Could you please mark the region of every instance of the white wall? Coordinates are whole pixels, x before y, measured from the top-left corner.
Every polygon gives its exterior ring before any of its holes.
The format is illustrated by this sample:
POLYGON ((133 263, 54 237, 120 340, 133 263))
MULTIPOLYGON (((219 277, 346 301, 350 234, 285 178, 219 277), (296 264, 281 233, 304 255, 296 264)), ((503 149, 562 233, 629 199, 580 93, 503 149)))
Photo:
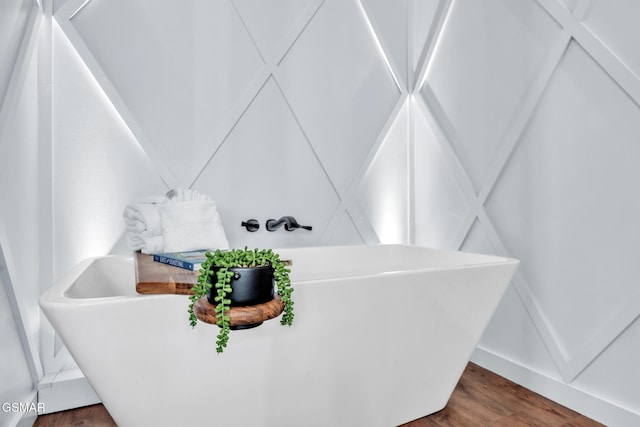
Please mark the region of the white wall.
POLYGON ((477 362, 613 427, 640 424, 640 372, 635 364, 640 354, 640 296, 636 278, 640 272, 636 259, 640 200, 630 186, 640 179, 638 170, 640 123, 640 57, 637 50, 640 3, 622 1, 488 0, 458 0, 447 3, 444 26, 439 34, 417 98, 415 168, 433 162, 422 151, 439 152, 437 180, 447 182, 447 195, 438 188, 438 197, 423 197, 421 187, 430 191, 432 169, 416 174, 416 242, 435 243, 461 249, 511 255, 522 260, 519 271, 473 357, 477 362), (436 226, 429 215, 432 210, 448 234, 437 240, 431 232, 436 226))
MULTIPOLYGON (((521 258, 522 266, 473 358, 479 363, 610 425, 633 425, 640 420, 640 403, 633 387, 637 380, 639 292, 634 289, 637 199, 627 186, 639 178, 632 162, 637 159, 638 63, 635 25, 640 9, 631 2, 584 0, 311 0, 266 1, 228 0, 186 2, 130 0, 44 0, 46 19, 39 79, 41 142, 39 176, 40 264, 44 287, 82 258, 109 253, 129 253, 123 238, 122 209, 130 200, 176 187, 191 187, 216 198, 232 245, 286 246, 397 242, 498 253, 521 258), (290 214, 315 227, 313 232, 265 232, 264 220, 290 214), (239 223, 254 216, 264 226, 258 233, 247 233, 239 223)), ((42 361, 47 375, 77 379, 71 358, 46 322, 42 326, 42 361)), ((15 195, 20 191, 5 180, 0 188, 15 195)), ((13 235, 3 247, 22 241, 13 235)))
POLYGON ((38 97, 37 40, 39 32, 41 13, 32 0, 18 1, 0 1, 0 153, 0 263, 0 417, 0 426, 29 425, 36 419, 37 411, 14 409, 13 404, 30 404, 36 401, 37 382, 42 372, 39 357, 39 312, 37 301, 40 290, 39 284, 38 207, 38 97))

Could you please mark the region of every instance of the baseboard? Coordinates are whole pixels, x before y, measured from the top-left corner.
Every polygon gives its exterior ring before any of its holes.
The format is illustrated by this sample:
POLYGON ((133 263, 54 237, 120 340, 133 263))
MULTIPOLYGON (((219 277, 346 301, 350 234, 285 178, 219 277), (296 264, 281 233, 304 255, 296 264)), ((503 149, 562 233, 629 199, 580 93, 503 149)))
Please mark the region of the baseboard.
POLYGON ((634 412, 608 401, 541 373, 530 369, 482 348, 478 347, 472 356, 471 361, 493 372, 541 395, 571 409, 608 426, 617 427, 635 427, 640 426, 640 414, 634 412))
POLYGON ((38 388, 38 402, 44 405, 44 413, 51 413, 95 404, 101 401, 82 373, 79 369, 60 371, 59 373, 46 375, 40 382, 38 388))

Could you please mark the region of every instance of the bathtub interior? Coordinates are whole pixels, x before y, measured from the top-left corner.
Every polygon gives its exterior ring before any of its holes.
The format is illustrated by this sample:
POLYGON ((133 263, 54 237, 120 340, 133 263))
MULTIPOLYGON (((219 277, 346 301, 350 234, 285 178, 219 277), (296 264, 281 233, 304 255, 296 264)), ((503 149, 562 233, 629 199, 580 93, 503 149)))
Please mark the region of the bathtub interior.
POLYGON ((90 263, 70 285, 68 288, 63 291, 63 296, 72 299, 84 299, 103 298, 123 296, 133 296, 137 295, 135 288, 135 268, 132 258, 114 257, 102 257, 91 260, 90 263))

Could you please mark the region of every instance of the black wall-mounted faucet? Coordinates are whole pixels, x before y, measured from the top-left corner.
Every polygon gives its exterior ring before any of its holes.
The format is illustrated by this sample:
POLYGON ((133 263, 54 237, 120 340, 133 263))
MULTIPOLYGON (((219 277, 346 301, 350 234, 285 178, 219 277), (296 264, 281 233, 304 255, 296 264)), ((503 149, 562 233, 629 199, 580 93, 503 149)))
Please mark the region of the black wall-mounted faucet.
POLYGON ((311 231, 313 226, 307 226, 299 224, 294 217, 290 216, 284 216, 277 220, 273 219, 267 220, 266 225, 266 229, 271 232, 276 230, 283 225, 284 225, 285 230, 290 231, 300 228, 305 229, 311 231))

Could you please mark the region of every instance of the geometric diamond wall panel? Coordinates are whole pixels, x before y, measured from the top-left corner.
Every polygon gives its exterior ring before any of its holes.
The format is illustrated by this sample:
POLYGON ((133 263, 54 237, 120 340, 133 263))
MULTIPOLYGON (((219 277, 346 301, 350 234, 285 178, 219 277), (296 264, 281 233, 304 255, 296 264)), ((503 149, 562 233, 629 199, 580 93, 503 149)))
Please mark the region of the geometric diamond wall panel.
MULTIPOLYGON (((482 338, 482 348, 487 350, 496 352, 511 360, 518 360, 530 366, 543 372, 555 372, 554 361, 551 357, 547 348, 539 333, 515 287, 511 285, 507 290, 496 310, 482 338)), ((460 250, 471 252, 498 255, 489 240, 480 223, 476 218, 460 250)))
MULTIPOLYGON (((39 147, 41 143, 39 124, 39 95, 42 83, 39 79, 39 6, 30 0, 8 0, 0 2, 0 337, 2 341, 0 375, 0 402, 33 402, 37 392, 37 384, 42 375, 40 359, 40 321, 38 301, 42 279, 39 270, 41 230, 39 226, 40 217, 39 185, 42 181, 39 147)), ((30 424, 35 420, 36 414, 17 413, 5 408, 0 414, 0 425, 30 424)))
POLYGON ((327 0, 289 51, 279 66, 278 82, 336 188, 341 192, 347 189, 393 108, 400 94, 381 53, 372 39, 372 35, 362 12, 353 1, 327 0))
POLYGON ((278 246, 307 246, 314 245, 331 215, 338 205, 339 199, 287 104, 273 79, 269 79, 221 147, 195 183, 194 188, 213 197, 217 202, 229 240, 237 247, 250 246, 272 246, 275 239, 282 239, 278 246), (264 229, 264 222, 269 218, 278 218, 284 215, 294 215, 301 224, 314 226, 315 234, 304 230, 283 234, 282 230, 276 233, 269 232, 264 229), (249 233, 240 226, 242 221, 251 218, 258 218, 262 224, 259 232, 249 233))
POLYGON ((640 2, 630 1, 591 0, 584 19, 585 25, 633 71, 636 76, 640 75, 640 54, 637 43, 640 38, 640 27, 638 23, 640 19, 640 2))
POLYGON ((389 61, 397 72, 395 74, 398 79, 406 86, 408 58, 408 39, 406 35, 407 21, 407 8, 410 0, 398 0, 394 1, 382 0, 362 0, 362 4, 376 33, 389 61))
MULTIPOLYGON (((423 115, 414 113, 413 120, 415 179, 414 197, 415 209, 415 226, 414 235, 416 244, 430 247, 447 248, 454 248, 454 242, 456 237, 460 232, 470 208, 467 199, 447 162, 447 158, 443 154, 442 149, 423 115)), ((419 111, 418 107, 414 106, 414 111, 419 111)))
POLYGON ((525 91, 540 67, 542 59, 560 32, 560 28, 550 16, 532 0, 514 2, 510 0, 478 1, 473 0, 461 0, 454 2, 427 75, 428 84, 437 98, 450 128, 445 129, 453 147, 477 191, 482 187, 488 166, 507 126, 525 91))
POLYGON ((2 0, 0 3, 0 51, 3 56, 3 61, 0 61, 0 108, 3 103, 11 75, 25 31, 30 13, 33 7, 33 0, 2 0))
POLYGON ((226 1, 199 1, 174 3, 170 1, 93 0, 84 6, 70 21, 121 98, 154 147, 178 179, 183 182, 202 166, 201 160, 208 158, 215 146, 211 140, 217 128, 263 65, 263 61, 232 4, 226 1))
POLYGON ((21 65, 22 83, 17 85, 18 79, 13 78, 8 93, 12 94, 0 113, 0 242, 2 246, 0 254, 0 277, 3 273, 8 275, 5 286, 14 287, 9 296, 10 300, 14 297, 23 314, 24 325, 20 325, 26 332, 31 343, 37 343, 37 334, 39 323, 36 304, 40 291, 38 274, 33 272, 38 260, 39 230, 36 225, 39 219, 38 180, 39 175, 38 152, 38 69, 37 54, 26 55, 25 62, 21 65), (11 265, 1 265, 5 261, 11 265))
POLYGON ((309 7, 314 0, 280 0, 276 2, 260 0, 233 0, 233 3, 262 55, 266 58, 273 58, 277 53, 287 34, 293 29, 294 25, 299 19, 303 19, 302 15, 305 9, 309 7))
MULTIPOLYGON (((633 408, 638 406, 638 393, 637 386, 640 382, 640 370, 637 366, 638 358, 638 351, 628 351, 636 347, 640 341, 640 321, 637 320, 626 328, 604 353, 599 356, 575 381, 576 387, 589 388, 598 383, 600 392, 627 408, 633 408)), ((611 422, 611 426, 616 425, 611 422)))
POLYGON ((568 10, 573 11, 576 7, 576 6, 579 1, 580 0, 558 0, 559 2, 563 4, 563 6, 567 8, 568 10))
MULTIPOLYGON (((38 228, 32 225, 38 222, 39 205, 37 188, 38 184, 38 164, 37 160, 38 146, 37 83, 37 62, 34 57, 26 63, 23 71, 25 81, 13 103, 1 113, 7 119, 0 135, 0 219, 0 237, 6 237, 3 249, 14 264, 8 267, 12 274, 11 280, 15 287, 16 299, 21 303, 36 301, 39 295, 38 278, 33 272, 33 263, 38 258, 34 254, 38 247, 38 228)), ((36 330, 37 324, 26 325, 28 330, 36 330)), ((36 323, 38 319, 28 319, 36 323)), ((0 264, 0 269, 7 268, 0 264)))
POLYGON ((509 360, 516 360, 531 369, 541 372, 556 372, 556 367, 544 341, 541 337, 536 324, 533 321, 515 288, 511 285, 505 293, 492 318, 482 338, 482 348, 487 351, 494 352, 509 360))
POLYGON ((413 25, 413 30, 409 26, 407 31, 412 31, 413 48, 409 56, 411 62, 414 66, 410 73, 417 74, 419 70, 417 68, 419 58, 423 50, 429 47, 426 42, 435 18, 437 8, 440 2, 439 0, 421 0, 412 2, 412 8, 411 13, 414 17, 413 21, 409 19, 407 25, 413 25))
POLYGON ((116 111, 106 98, 94 78, 62 32, 54 31, 54 42, 56 57, 53 71, 56 76, 53 106, 56 121, 53 130, 55 140, 52 166, 54 187, 52 191, 54 235, 53 263, 56 277, 64 273, 83 258, 109 253, 120 238, 125 228, 122 213, 127 203, 140 197, 155 193, 164 187, 152 164, 116 111))
POLYGON ((363 209, 375 231, 380 243, 405 243, 408 239, 408 222, 409 190, 408 185, 409 181, 408 170, 409 161, 408 154, 408 108, 406 104, 400 111, 375 156, 363 178, 355 199, 363 209))
MULTIPOLYGON (((9 361, 12 363, 2 363, 0 367, 0 380, 2 384, 0 391, 0 400, 5 401, 10 401, 16 397, 28 396, 32 390, 33 386, 29 369, 21 343, 19 333, 19 328, 12 313, 11 301, 5 289, 12 284, 5 284, 0 275, 0 336, 2 336, 3 343, 2 356, 4 361, 9 361)), ((0 423, 3 425, 12 425, 12 416, 10 412, 1 411, 0 414, 0 423)), ((0 251, 5 249, 0 247, 0 251)))
POLYGON ((465 251, 495 255, 499 255, 496 250, 491 244, 478 219, 476 218, 470 228, 460 249, 465 251))
POLYGON ((344 212, 337 222, 325 236, 321 244, 340 245, 352 245, 365 244, 365 241, 359 232, 353 221, 348 213, 344 212))
POLYGON ((637 291, 637 282, 628 279, 640 276, 640 265, 637 261, 637 243, 640 238, 637 220, 640 216, 640 196, 623 184, 630 182, 640 182, 638 163, 640 148, 637 137, 640 133, 640 112, 633 102, 579 45, 572 43, 548 86, 524 134, 486 203, 486 209, 508 250, 522 261, 520 270, 530 285, 531 292, 552 328, 561 352, 568 361, 577 356, 585 345, 600 334, 609 334, 611 340, 621 331, 608 329, 607 325, 637 291))

